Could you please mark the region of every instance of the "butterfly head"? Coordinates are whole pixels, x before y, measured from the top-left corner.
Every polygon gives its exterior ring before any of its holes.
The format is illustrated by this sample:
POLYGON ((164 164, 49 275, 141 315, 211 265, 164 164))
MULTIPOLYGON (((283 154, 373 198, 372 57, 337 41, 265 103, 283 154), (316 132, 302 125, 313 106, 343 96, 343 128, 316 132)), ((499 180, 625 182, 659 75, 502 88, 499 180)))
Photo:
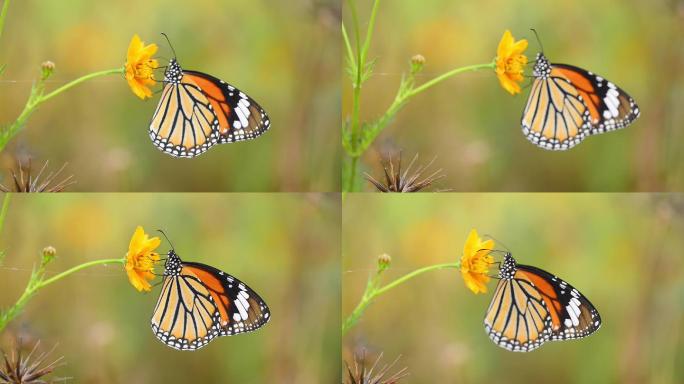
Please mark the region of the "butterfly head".
POLYGON ((180 258, 173 249, 168 252, 165 264, 164 276, 172 276, 179 275, 181 271, 182 267, 182 262, 180 258))
POLYGON ((503 260, 499 269, 499 279, 512 279, 516 272, 517 268, 517 264, 515 260, 510 252, 506 252, 504 255, 504 260, 503 260))
POLYGON ((175 58, 171 59, 167 68, 164 74, 164 83, 180 84, 183 77, 183 73, 182 69, 179 64, 175 58))
POLYGON ((541 51, 536 57, 533 72, 534 77, 538 77, 545 78, 551 75, 551 65, 548 60, 541 51))

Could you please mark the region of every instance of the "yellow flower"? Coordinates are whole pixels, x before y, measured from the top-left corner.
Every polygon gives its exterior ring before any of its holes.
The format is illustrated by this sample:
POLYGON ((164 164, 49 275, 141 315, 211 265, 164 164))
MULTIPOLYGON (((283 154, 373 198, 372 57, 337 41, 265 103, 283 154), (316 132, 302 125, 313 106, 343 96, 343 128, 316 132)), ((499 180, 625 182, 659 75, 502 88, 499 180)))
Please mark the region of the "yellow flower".
POLYGON ((155 264, 159 262, 160 256, 154 251, 160 244, 160 239, 157 237, 149 238, 141 226, 138 226, 135 231, 131 239, 128 252, 126 255, 126 263, 125 267, 130 283, 139 291, 150 291, 151 287, 149 280, 153 280, 155 276, 153 272, 155 264))
POLYGON ((521 92, 520 82, 524 80, 523 73, 528 60, 524 53, 528 45, 528 41, 523 39, 516 42, 510 31, 506 30, 501 39, 497 50, 496 65, 496 73, 502 87, 507 91, 513 95, 521 92))
POLYGON ((128 49, 127 56, 127 60, 125 64, 125 77, 133 93, 143 100, 152 96, 152 90, 147 86, 155 84, 153 69, 159 68, 158 61, 151 57, 156 53, 158 48, 156 44, 145 45, 136 33, 131 40, 128 49))
POLYGON ((486 284, 490 279, 488 272, 489 267, 494 261, 490 253, 494 246, 494 241, 491 239, 483 242, 474 228, 470 233, 466 241, 461 259, 461 271, 462 277, 467 287, 474 293, 486 293, 487 289, 486 284))

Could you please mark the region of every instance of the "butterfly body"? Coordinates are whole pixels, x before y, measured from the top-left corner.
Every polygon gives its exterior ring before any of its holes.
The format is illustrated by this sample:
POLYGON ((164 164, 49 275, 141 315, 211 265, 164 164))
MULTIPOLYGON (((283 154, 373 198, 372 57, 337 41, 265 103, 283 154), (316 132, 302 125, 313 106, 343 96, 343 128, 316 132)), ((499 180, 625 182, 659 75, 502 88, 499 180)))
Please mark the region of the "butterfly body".
POLYGON ((162 96, 150 124, 149 135, 155 146, 162 151, 172 156, 190 158, 197 156, 217 144, 254 139, 270 129, 270 121, 265 111, 254 100, 238 89, 213 76, 201 72, 182 69, 176 59, 172 59, 165 72, 162 96))
POLYGON ((533 72, 534 79, 526 107, 523 113, 521 123, 524 135, 534 144, 547 150, 567 150, 577 145, 588 136, 624 128, 636 119, 641 114, 635 100, 613 83, 593 73, 577 67, 565 64, 552 64, 541 52, 537 56, 533 72))
POLYGON ((599 329, 601 322, 600 314, 587 298, 567 282, 545 271, 535 267, 518 264, 508 252, 499 270, 499 281, 484 320, 485 329, 491 340, 499 346, 508 350, 518 352, 532 351, 548 341, 576 339, 587 336, 599 329))
POLYGON ((270 310, 258 294, 238 279, 213 267, 201 263, 185 262, 172 250, 168 253, 162 284, 162 290, 151 320, 152 329, 158 339, 172 348, 180 350, 195 350, 204 346, 216 337, 233 335, 253 331, 261 327, 270 320, 270 310))

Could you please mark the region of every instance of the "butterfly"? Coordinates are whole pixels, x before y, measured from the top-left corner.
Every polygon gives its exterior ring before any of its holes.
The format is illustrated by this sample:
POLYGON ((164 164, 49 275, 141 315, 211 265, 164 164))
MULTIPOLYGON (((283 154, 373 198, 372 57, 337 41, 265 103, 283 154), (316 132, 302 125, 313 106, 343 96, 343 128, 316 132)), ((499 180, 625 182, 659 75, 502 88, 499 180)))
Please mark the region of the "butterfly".
POLYGON ((155 146, 163 152, 175 157, 191 158, 203 153, 216 144, 229 143, 253 139, 265 133, 270 127, 270 120, 263 108, 255 101, 237 88, 215 77, 201 72, 182 69, 177 60, 173 57, 165 70, 163 91, 149 128, 149 134, 155 146))
POLYGON ((166 258, 161 291, 151 321, 152 330, 157 338, 166 345, 178 350, 196 350, 206 345, 217 336, 229 336, 256 330, 266 324, 270 319, 270 310, 261 297, 253 290, 235 277, 208 265, 192 262, 183 262, 174 250, 170 250, 166 258))
POLYGON ((499 281, 484 319, 485 329, 492 341, 501 347, 510 351, 523 352, 531 351, 539 347, 547 341, 553 341, 583 338, 597 331, 601 324, 601 318, 597 310, 587 298, 567 282, 545 271, 535 267, 517 264, 510 253, 506 252, 498 273, 499 281))
POLYGON ((640 114, 639 108, 633 98, 613 83, 599 76, 580 68, 564 64, 551 64, 542 53, 538 53, 533 71, 534 81, 522 118, 522 130, 528 140, 540 147, 549 150, 567 150, 578 144, 588 136, 624 128, 634 121, 640 114))

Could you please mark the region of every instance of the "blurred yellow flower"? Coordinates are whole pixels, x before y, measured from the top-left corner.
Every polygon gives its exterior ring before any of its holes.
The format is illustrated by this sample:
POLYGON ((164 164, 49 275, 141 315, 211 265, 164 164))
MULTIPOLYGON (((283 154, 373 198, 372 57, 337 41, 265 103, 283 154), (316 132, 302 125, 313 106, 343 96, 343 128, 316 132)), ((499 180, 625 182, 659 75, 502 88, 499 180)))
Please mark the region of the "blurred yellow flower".
POLYGON ((125 267, 130 283, 139 291, 151 291, 151 286, 149 281, 155 278, 153 271, 155 264, 159 262, 160 256, 154 251, 160 244, 160 239, 157 237, 149 238, 141 226, 138 226, 135 231, 131 239, 128 252, 126 255, 126 263, 125 267))
POLYGON ((521 92, 520 82, 524 80, 523 73, 528 60, 524 53, 528 46, 528 41, 523 39, 516 42, 510 31, 506 30, 503 35, 498 46, 496 61, 496 67, 495 71, 502 87, 507 91, 513 95, 521 92))
POLYGON ((467 238, 464 248, 463 254, 461 258, 461 266, 460 268, 463 279, 467 287, 474 293, 487 293, 486 283, 490 280, 488 273, 489 267, 494 261, 490 253, 494 246, 494 240, 483 241, 478 235, 476 230, 472 229, 467 238))
POLYGON ((155 84, 153 69, 159 68, 158 61, 151 57, 156 53, 158 48, 156 44, 145 45, 136 33, 132 38, 128 48, 127 56, 127 60, 125 64, 125 76, 131 89, 135 95, 142 99, 148 98, 152 96, 152 90, 147 86, 155 84))

